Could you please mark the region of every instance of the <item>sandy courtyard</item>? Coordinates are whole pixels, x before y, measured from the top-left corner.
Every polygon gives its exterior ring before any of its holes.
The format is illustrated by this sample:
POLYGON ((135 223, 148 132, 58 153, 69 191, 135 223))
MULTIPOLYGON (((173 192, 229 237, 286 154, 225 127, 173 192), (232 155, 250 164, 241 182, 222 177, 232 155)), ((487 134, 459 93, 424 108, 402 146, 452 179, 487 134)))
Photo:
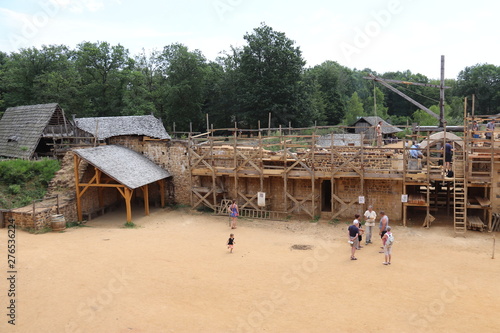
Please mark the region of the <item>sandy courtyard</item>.
POLYGON ((1 268, 0 296, 0 332, 131 332, 462 332, 499 332, 500 326, 500 258, 492 259, 493 233, 468 232, 466 237, 453 238, 451 227, 434 227, 430 229, 397 226, 393 229, 396 240, 391 267, 382 265, 383 254, 379 254, 379 240, 357 252, 358 261, 351 261, 344 222, 335 225, 305 222, 276 222, 242 219, 234 232, 236 243, 234 253, 230 255, 225 245, 231 231, 227 218, 180 210, 154 210, 149 217, 141 216, 141 210, 135 210, 134 221, 139 227, 134 229, 123 228, 125 212, 115 212, 91 221, 85 227, 68 229, 64 232, 35 235, 20 231, 16 232, 16 326, 8 324, 7 229, 0 229, 1 268), (312 250, 291 250, 292 245, 313 245, 312 250))

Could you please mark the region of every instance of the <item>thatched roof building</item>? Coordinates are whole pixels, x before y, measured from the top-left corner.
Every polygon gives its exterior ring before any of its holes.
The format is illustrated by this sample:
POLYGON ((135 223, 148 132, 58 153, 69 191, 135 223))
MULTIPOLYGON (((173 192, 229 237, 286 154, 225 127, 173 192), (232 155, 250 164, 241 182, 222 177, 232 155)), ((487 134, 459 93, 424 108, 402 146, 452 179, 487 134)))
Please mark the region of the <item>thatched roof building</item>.
POLYGON ((151 115, 146 115, 144 116, 128 116, 106 117, 79 118, 75 119, 76 127, 94 136, 99 140, 105 140, 111 137, 127 135, 137 135, 146 136, 157 139, 171 139, 160 120, 151 115))
POLYGON ((54 139, 60 139, 73 133, 73 126, 65 117, 63 109, 56 103, 49 104, 43 104, 13 107, 8 108, 0 121, 0 156, 11 158, 29 159, 36 155, 51 155, 51 147, 47 144, 53 142, 54 139))

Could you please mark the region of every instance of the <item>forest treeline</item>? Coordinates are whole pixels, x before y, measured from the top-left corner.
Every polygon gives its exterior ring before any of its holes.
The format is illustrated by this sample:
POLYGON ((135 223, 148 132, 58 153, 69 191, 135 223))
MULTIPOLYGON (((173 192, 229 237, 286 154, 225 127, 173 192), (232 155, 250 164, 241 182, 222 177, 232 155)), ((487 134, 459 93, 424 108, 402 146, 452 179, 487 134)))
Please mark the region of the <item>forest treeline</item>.
MULTIPOLYGON (((377 73, 375 69, 350 69, 330 59, 315 67, 307 67, 299 47, 284 34, 262 23, 250 33, 244 34, 245 45, 222 53, 215 61, 208 61, 199 50, 190 50, 182 44, 170 44, 159 50, 132 55, 122 45, 111 45, 107 42, 82 42, 72 49, 64 45, 53 45, 23 49, 9 54, 0 51, 0 113, 8 107, 56 102, 60 104, 67 114, 84 117, 152 114, 162 119, 167 129, 171 131, 174 123, 177 131, 188 131, 191 123, 193 131, 202 131, 206 126, 206 113, 215 128, 233 127, 236 121, 239 128, 257 128, 260 120, 261 127, 268 127, 268 114, 272 115, 271 127, 285 126, 302 127, 325 125, 351 124, 360 116, 380 116, 396 126, 415 122, 424 125, 437 125, 438 121, 390 90, 363 77, 370 73, 382 78, 422 83, 439 84, 439 80, 434 80, 408 70, 395 72, 377 73)), ((446 80, 445 109, 447 124, 463 124, 464 97, 475 94, 475 114, 488 115, 500 113, 500 67, 489 64, 477 64, 463 69, 457 78, 446 80)), ((439 88, 398 84, 394 86, 415 100, 438 113, 439 88)))

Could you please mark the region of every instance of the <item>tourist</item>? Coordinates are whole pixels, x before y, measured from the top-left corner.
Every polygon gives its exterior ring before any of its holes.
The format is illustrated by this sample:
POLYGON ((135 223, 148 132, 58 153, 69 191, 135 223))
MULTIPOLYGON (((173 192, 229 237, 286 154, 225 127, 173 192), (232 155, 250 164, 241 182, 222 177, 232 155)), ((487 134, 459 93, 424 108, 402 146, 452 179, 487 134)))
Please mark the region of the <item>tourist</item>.
POLYGON ((377 146, 380 147, 382 146, 382 134, 383 136, 382 129, 382 121, 379 121, 376 127, 376 128, 377 146))
POLYGON ((351 260, 358 260, 355 256, 355 252, 359 245, 359 239, 358 241, 359 231, 359 227, 358 229, 359 223, 358 219, 360 214, 356 214, 354 219, 353 224, 348 227, 348 233, 349 241, 348 241, 351 246, 351 260))
MULTIPOLYGON (((384 211, 382 211, 380 212, 381 218, 379 222, 379 234, 381 238, 382 239, 387 231, 387 227, 389 226, 389 219, 387 215, 386 215, 384 211)), ((382 245, 381 249, 383 249, 384 241, 382 240, 382 245)), ((379 253, 383 253, 383 251, 379 251, 379 253)))
MULTIPOLYGON (((357 250, 359 250, 364 246, 361 246, 362 240, 362 236, 364 232, 364 230, 361 226, 361 224, 359 220, 360 216, 359 214, 355 214, 355 221, 357 221, 358 229, 359 230, 358 237, 358 243, 357 250)), ((354 224, 354 221, 353 222, 354 224)))
POLYGON ((235 199, 234 201, 233 199, 230 209, 231 225, 231 229, 236 229, 237 219, 239 215, 239 209, 235 199))
POLYGON ((365 233, 366 241, 365 245, 371 244, 373 242, 371 241, 373 230, 374 225, 375 227, 375 222, 377 215, 375 211, 374 212, 373 207, 374 206, 370 205, 364 214, 365 220, 365 233))
POLYGON ((391 265, 392 247, 394 239, 394 238, 391 231, 391 227, 387 225, 387 231, 382 239, 384 245, 384 249, 385 261, 382 263, 385 265, 391 265))
POLYGON ((487 124, 486 127, 486 131, 485 136, 487 140, 491 140, 494 135, 493 135, 495 128, 495 124, 494 120, 490 120, 487 124))
POLYGON ((228 249, 230 249, 230 253, 233 253, 234 243, 235 245, 234 235, 235 234, 231 233, 227 243, 228 249))
POLYGON ((451 165, 453 152, 453 148, 452 144, 448 141, 447 141, 444 147, 445 163, 445 175, 449 176, 448 175, 448 171, 451 171, 451 165))
POLYGON ((420 150, 420 144, 416 143, 411 146, 409 151, 411 159, 412 158, 418 159, 419 158, 423 158, 423 155, 421 151, 420 150))

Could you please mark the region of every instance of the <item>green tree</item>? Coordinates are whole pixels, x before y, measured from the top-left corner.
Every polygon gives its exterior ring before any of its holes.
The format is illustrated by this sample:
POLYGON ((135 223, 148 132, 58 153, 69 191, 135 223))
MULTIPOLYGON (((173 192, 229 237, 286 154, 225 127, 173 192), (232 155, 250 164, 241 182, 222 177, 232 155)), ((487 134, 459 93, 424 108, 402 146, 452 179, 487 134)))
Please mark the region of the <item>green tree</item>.
POLYGON ((325 114, 327 124, 332 125, 338 124, 344 119, 347 103, 354 90, 352 71, 345 67, 344 67, 333 61, 327 61, 307 71, 309 75, 314 76, 319 85, 319 90, 325 106, 324 114, 325 114))
POLYGON ((5 66, 8 59, 8 55, 5 53, 0 51, 0 117, 4 109, 4 104, 5 104, 4 100, 4 96, 6 91, 5 70, 5 66))
POLYGON ((42 75, 48 73, 61 70, 68 57, 69 51, 66 46, 42 46, 42 49, 32 48, 22 49, 16 53, 12 53, 5 63, 5 99, 7 106, 11 106, 37 104, 44 101, 39 100, 40 96, 37 93, 38 87, 36 83, 38 78, 42 75))
POLYGON ((240 52, 234 58, 237 65, 237 97, 238 113, 234 118, 244 126, 256 127, 258 120, 268 119, 268 113, 272 114, 272 126, 292 122, 296 127, 303 111, 305 94, 301 80, 301 76, 305 63, 302 57, 300 49, 283 33, 274 30, 265 24, 254 29, 253 33, 243 36, 247 43, 240 52))
POLYGON ((77 46, 75 58, 76 67, 82 79, 82 88, 85 95, 90 100, 88 113, 97 116, 112 116, 119 115, 123 107, 123 95, 127 81, 127 76, 133 64, 133 60, 129 58, 127 49, 120 45, 112 46, 106 42, 98 42, 96 43, 84 42, 77 46))
POLYGON ((381 89, 375 87, 373 92, 371 96, 367 98, 367 102, 364 103, 364 107, 366 115, 371 116, 376 116, 380 117, 385 120, 389 119, 388 110, 385 104, 385 96, 381 89))
POLYGON ((194 130, 202 130, 204 123, 204 116, 201 111, 203 105, 205 81, 207 70, 206 59, 199 50, 189 51, 187 47, 181 44, 172 44, 164 48, 160 57, 163 63, 164 73, 169 89, 166 103, 167 109, 166 116, 166 120, 168 124, 175 122, 178 129, 189 130, 189 124, 192 123, 194 130))
MULTIPOLYGON (((426 112, 426 111, 418 109, 420 110, 415 111, 412 116, 413 122, 416 123, 421 126, 436 126, 439 124, 439 120, 434 117, 430 115, 426 112)), ((439 107, 435 106, 431 106, 429 109, 434 112, 434 113, 439 114, 439 107)))
POLYGON ((482 115, 492 115, 500 112, 500 67, 490 64, 478 64, 474 66, 467 67, 459 73, 453 95, 464 97, 474 94, 476 99, 475 110, 475 114, 482 115))
POLYGON ((347 103, 345 116, 343 121, 342 123, 347 126, 351 125, 357 121, 360 117, 367 116, 364 112, 363 104, 360 99, 357 92, 354 92, 351 97, 347 103))

